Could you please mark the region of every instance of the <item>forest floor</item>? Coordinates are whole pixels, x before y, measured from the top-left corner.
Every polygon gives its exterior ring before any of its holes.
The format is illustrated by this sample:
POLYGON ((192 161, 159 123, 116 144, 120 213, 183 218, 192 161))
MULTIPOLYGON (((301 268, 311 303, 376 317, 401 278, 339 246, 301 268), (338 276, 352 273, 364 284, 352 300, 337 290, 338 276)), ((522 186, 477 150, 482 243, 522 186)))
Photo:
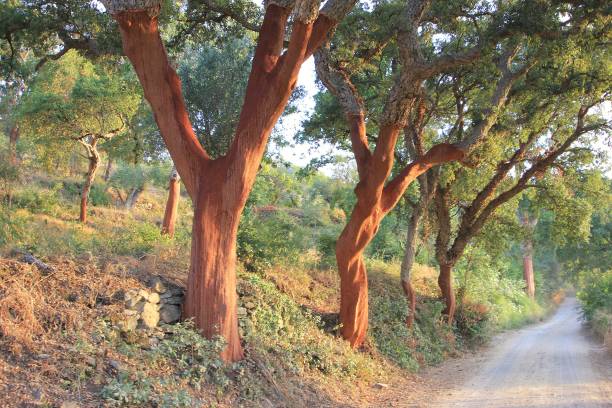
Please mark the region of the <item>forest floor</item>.
POLYGON ((586 332, 579 315, 579 306, 574 298, 568 298, 553 316, 545 322, 533 325, 523 329, 498 335, 492 340, 487 348, 424 370, 416 379, 399 379, 380 392, 369 404, 373 407, 486 407, 492 408, 545 407, 586 407, 591 408, 612 407, 612 360, 604 347, 586 332))

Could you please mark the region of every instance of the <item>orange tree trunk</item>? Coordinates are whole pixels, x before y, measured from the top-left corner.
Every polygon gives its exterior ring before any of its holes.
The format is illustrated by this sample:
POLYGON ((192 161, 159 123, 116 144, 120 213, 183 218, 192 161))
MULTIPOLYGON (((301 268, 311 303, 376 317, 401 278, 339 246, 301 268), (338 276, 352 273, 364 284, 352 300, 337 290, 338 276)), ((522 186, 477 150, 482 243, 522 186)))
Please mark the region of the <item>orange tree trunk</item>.
POLYGON ((367 332, 368 322, 368 285, 366 269, 363 257, 363 252, 369 242, 373 239, 379 226, 381 215, 376 205, 366 205, 360 202, 360 197, 358 193, 358 201, 345 228, 342 232, 336 244, 336 256, 340 279, 340 321, 342 325, 341 331, 342 335, 352 346, 357 347, 363 343, 367 332))
POLYGON ((450 325, 453 321, 456 307, 455 297, 452 282, 452 265, 448 264, 440 264, 440 273, 438 279, 438 284, 445 302, 446 306, 443 312, 447 317, 448 322, 450 325))
MULTIPOLYGON (((393 164, 393 152, 400 129, 398 126, 383 126, 380 131, 377 149, 371 155, 365 154, 366 160, 361 162, 360 181, 355 189, 357 202, 349 219, 336 244, 336 257, 341 281, 340 310, 341 334, 354 347, 359 347, 365 339, 368 325, 368 289, 367 274, 362 253, 374 237, 384 216, 394 208, 408 186, 419 176, 435 165, 463 158, 464 152, 452 145, 440 144, 432 147, 427 153, 408 165, 395 177, 390 182, 386 183, 393 164)), ((365 140, 363 117, 353 116, 351 120, 359 122, 352 125, 354 139, 365 140)))
POLYGON ((152 109, 161 134, 184 184, 194 204, 194 219, 192 231, 191 263, 185 305, 185 315, 192 318, 205 336, 222 335, 228 344, 220 356, 227 361, 241 360, 243 354, 238 333, 236 287, 236 242, 239 219, 251 189, 271 131, 283 111, 296 84, 299 70, 304 60, 318 48, 329 32, 353 5, 348 1, 344 8, 323 9, 317 19, 318 7, 309 7, 303 2, 295 11, 287 52, 282 52, 290 9, 268 2, 260 31, 240 117, 234 138, 227 155, 213 160, 198 141, 191 125, 182 95, 180 80, 168 60, 158 29, 156 16, 160 2, 146 1, 147 8, 135 10, 133 2, 114 0, 105 4, 119 24, 125 53, 132 63, 152 109))
POLYGON ((161 233, 166 234, 172 237, 174 236, 177 213, 180 196, 180 177, 175 169, 173 169, 169 181, 169 191, 163 220, 161 233))
POLYGON ((526 287, 526 293, 532 300, 535 296, 535 285, 533 263, 533 246, 531 240, 527 240, 522 244, 523 254, 523 271, 524 279, 526 287))

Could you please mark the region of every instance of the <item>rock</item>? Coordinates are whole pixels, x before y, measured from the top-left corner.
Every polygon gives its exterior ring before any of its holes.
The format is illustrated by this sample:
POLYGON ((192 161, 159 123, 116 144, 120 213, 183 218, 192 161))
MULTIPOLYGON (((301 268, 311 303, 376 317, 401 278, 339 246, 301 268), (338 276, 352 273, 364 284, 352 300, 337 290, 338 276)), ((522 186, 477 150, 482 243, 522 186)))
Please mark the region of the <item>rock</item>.
POLYGON ((42 400, 44 397, 44 393, 39 389, 34 389, 32 393, 32 398, 37 402, 42 401, 42 400))
POLYGON ((137 305, 142 299, 142 298, 139 294, 139 293, 133 291, 129 291, 125 293, 124 299, 125 303, 125 307, 130 309, 134 309, 137 305))
POLYGON ((182 297, 184 296, 184 292, 183 289, 179 288, 170 288, 172 289, 168 289, 167 291, 160 295, 160 298, 165 299, 163 298, 168 298, 176 296, 180 296, 182 297))
POLYGON ((256 304, 252 302, 247 302, 244 306, 246 307, 244 308, 251 310, 256 308, 256 304))
POLYGON ((174 297, 170 297, 162 299, 161 298, 161 302, 165 304, 177 305, 181 305, 183 303, 184 299, 184 297, 182 296, 172 296, 174 297))
POLYGON ((129 316, 133 316, 138 314, 139 313, 135 310, 128 309, 124 309, 123 312, 124 315, 129 316))
POLYGON ((153 292, 149 294, 148 299, 149 302, 152 303, 156 304, 160 302, 160 297, 158 293, 154 292, 153 292))
POLYGON ((60 406, 60 408, 80 408, 80 406, 78 402, 72 401, 64 401, 60 406))
POLYGON ((247 314, 247 309, 244 307, 238 307, 237 312, 238 316, 246 316, 247 314))
POLYGON ((160 320, 160 312, 157 311, 156 305, 152 303, 146 302, 143 307, 141 314, 141 322, 144 327, 149 328, 155 328, 160 320))
POLYGON ((181 311, 179 307, 175 305, 164 305, 159 312, 159 316, 162 321, 167 324, 175 323, 180 319, 181 315, 181 311))
POLYGON ((139 317, 137 313, 135 311, 134 314, 125 316, 125 319, 121 320, 118 324, 119 329, 123 332, 127 332, 135 330, 137 326, 139 317))
POLYGON ((87 356, 86 358, 85 356, 85 363, 90 366, 95 368, 96 366, 96 361, 95 357, 91 356, 87 356))
POLYGON ((118 301, 125 300, 126 293, 125 290, 121 289, 118 289, 112 296, 112 298, 114 301, 118 301))
POLYGON ((138 294, 140 297, 148 300, 148 298, 150 294, 149 292, 143 289, 140 289, 138 292, 138 294))
POLYGON ((372 385, 374 386, 372 387, 380 389, 388 388, 389 386, 388 384, 382 383, 376 383, 372 385))
POLYGON ((50 358, 50 355, 48 354, 38 354, 36 358, 40 360, 45 360, 50 358))
POLYGON ((162 280, 158 277, 153 277, 149 283, 149 285, 153 291, 158 292, 156 293, 161 294, 166 293, 167 289, 165 285, 162 280))
POLYGON ((122 367, 121 363, 115 360, 109 360, 109 365, 113 368, 118 371, 120 371, 122 367))

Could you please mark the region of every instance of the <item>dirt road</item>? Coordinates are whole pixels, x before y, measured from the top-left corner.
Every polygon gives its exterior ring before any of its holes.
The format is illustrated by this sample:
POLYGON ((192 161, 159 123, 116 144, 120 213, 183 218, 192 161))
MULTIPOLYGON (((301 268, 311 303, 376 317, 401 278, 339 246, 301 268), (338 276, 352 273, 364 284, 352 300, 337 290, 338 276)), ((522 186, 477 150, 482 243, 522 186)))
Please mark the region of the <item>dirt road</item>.
POLYGON ((559 308, 555 315, 545 322, 518 331, 506 333, 497 337, 486 351, 464 358, 449 361, 425 373, 421 378, 422 383, 411 392, 402 392, 400 384, 394 384, 395 392, 391 391, 370 406, 385 407, 411 407, 426 408, 467 407, 490 408, 537 408, 552 407, 567 408, 574 407, 587 408, 612 407, 612 360, 604 348, 589 336, 580 321, 578 305, 574 298, 569 298, 559 308))
POLYGON ((579 319, 578 306, 574 298, 565 301, 553 317, 545 323, 530 327, 511 334, 490 349, 485 360, 469 378, 448 394, 441 397, 431 403, 430 407, 565 407, 612 407, 612 364, 605 351, 586 334, 579 319))

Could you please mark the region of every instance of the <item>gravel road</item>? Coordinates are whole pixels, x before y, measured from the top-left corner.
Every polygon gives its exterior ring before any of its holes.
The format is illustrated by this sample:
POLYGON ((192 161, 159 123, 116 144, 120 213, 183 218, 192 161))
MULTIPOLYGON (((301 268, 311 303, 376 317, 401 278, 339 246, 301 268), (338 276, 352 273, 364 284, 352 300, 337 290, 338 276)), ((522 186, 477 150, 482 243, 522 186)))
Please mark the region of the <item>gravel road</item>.
POLYGON ((574 298, 568 298, 559 308, 554 316, 543 323, 497 337, 480 362, 459 376, 464 378, 456 387, 439 394, 424 406, 431 407, 477 407, 481 408, 556 407, 579 407, 583 408, 612 407, 612 361, 604 349, 586 333, 580 320, 578 305, 574 298))

